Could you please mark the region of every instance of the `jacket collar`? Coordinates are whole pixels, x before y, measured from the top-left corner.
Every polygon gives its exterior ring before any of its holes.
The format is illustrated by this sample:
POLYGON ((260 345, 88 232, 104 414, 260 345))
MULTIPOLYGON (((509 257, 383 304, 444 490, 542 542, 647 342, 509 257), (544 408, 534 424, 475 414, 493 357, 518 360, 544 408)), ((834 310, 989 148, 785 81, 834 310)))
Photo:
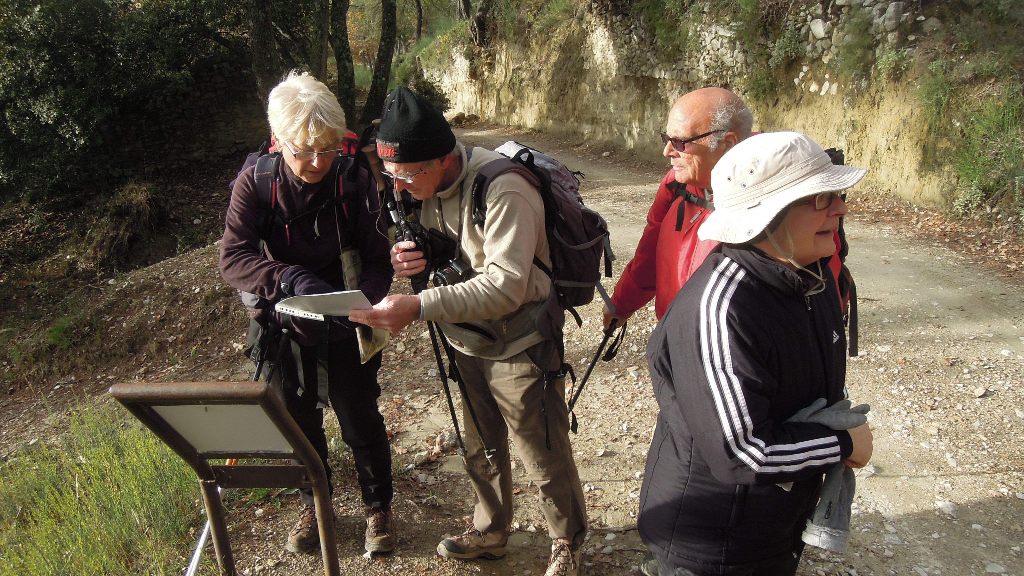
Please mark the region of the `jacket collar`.
MULTIPOLYGON (((745 245, 723 245, 723 254, 738 263, 757 278, 780 292, 792 294, 802 297, 811 289, 819 285, 818 280, 806 271, 795 271, 772 258, 756 247, 745 245)), ((818 262, 824 272, 827 267, 827 257, 818 262)))
POLYGON ((461 165, 461 172, 454 182, 448 187, 436 193, 436 197, 443 199, 447 199, 453 197, 461 187, 469 171, 469 165, 466 148, 463 144, 457 142, 455 147, 459 150, 461 165))

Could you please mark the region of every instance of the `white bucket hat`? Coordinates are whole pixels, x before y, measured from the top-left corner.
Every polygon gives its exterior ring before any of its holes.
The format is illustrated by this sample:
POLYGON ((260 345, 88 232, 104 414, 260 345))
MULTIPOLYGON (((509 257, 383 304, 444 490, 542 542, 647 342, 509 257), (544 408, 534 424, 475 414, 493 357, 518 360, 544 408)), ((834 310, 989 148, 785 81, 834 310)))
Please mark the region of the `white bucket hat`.
POLYGON ((777 215, 790 204, 800 199, 824 192, 840 191, 851 187, 864 177, 867 170, 849 166, 833 165, 829 157, 818 144, 805 135, 793 131, 757 134, 739 143, 722 156, 712 171, 711 179, 715 209, 698 230, 700 240, 715 240, 725 243, 736 244, 746 242, 760 234, 777 215))

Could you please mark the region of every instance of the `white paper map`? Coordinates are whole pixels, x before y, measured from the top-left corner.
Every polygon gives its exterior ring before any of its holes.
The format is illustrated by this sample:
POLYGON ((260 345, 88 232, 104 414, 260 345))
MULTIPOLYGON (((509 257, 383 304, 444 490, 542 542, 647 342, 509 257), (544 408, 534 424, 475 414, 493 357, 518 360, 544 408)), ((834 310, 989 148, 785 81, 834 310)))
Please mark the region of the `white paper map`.
POLYGON ((275 305, 275 310, 281 313, 322 321, 325 316, 347 316, 350 310, 368 309, 372 307, 370 303, 362 292, 358 290, 352 290, 314 295, 296 296, 284 299, 275 305))

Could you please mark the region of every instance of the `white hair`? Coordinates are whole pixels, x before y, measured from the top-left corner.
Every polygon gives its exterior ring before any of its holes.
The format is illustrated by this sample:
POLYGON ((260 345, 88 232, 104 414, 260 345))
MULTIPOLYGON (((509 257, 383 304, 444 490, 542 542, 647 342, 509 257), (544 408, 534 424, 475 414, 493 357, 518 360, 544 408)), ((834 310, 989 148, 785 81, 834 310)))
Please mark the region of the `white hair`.
POLYGON ((753 115, 747 106, 740 99, 730 100, 724 100, 714 109, 709 126, 709 130, 718 130, 722 131, 712 135, 709 141, 709 150, 715 151, 727 132, 730 131, 735 133, 740 142, 751 135, 753 124, 753 115))
POLYGON ((294 70, 269 93, 267 115, 270 128, 277 139, 284 140, 299 146, 326 146, 336 143, 346 129, 344 113, 337 99, 327 86, 307 73, 294 70))

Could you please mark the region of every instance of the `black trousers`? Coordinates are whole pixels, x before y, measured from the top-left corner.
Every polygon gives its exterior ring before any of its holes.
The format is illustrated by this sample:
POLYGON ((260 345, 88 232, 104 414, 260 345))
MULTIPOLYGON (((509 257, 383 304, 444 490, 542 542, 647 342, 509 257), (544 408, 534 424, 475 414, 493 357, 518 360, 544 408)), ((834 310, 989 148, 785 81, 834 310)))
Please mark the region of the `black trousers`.
MULTIPOLYGON (((353 338, 330 343, 327 348, 328 395, 330 404, 339 420, 342 438, 352 451, 363 502, 368 507, 389 509, 393 498, 393 487, 390 446, 383 418, 376 403, 381 391, 376 377, 382 360, 380 353, 365 364, 360 364, 357 341, 353 338)), ((275 379, 281 386, 288 411, 318 453, 325 467, 332 495, 333 491, 332 472, 328 462, 328 444, 323 424, 324 410, 318 409, 316 347, 300 347, 305 384, 300 391, 294 355, 284 354, 281 369, 275 370, 275 379)), ((312 489, 303 489, 301 493, 302 503, 313 506, 312 489)))

